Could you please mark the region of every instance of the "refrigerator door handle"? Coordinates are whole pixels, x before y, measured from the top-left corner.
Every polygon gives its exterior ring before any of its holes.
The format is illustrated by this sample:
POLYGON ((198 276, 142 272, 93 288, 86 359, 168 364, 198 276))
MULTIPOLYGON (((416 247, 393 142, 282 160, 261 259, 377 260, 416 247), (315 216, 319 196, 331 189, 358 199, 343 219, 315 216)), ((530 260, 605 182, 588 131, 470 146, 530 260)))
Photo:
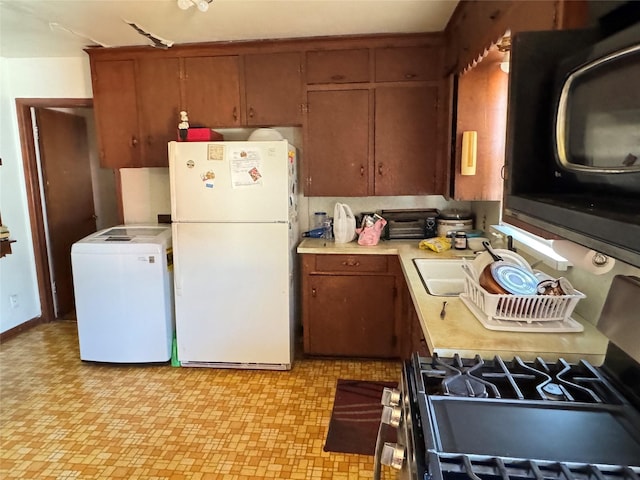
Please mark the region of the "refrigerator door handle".
MULTIPOLYGON (((180 267, 179 255, 174 255, 173 260, 174 287, 174 296, 181 296, 182 292, 182 279, 180 267)), ((174 252, 179 252, 178 238, 176 225, 174 223, 173 227, 172 238, 172 247, 174 252)))

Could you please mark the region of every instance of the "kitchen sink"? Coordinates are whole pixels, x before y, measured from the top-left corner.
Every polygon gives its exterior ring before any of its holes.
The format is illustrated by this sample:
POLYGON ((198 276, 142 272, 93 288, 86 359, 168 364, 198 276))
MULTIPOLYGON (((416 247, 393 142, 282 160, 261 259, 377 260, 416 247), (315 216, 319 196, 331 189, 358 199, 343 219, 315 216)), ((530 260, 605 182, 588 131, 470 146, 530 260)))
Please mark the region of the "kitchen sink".
POLYGON ((457 296, 464 291, 464 272, 462 268, 463 260, 455 259, 435 259, 415 258, 413 261, 424 284, 428 293, 435 296, 457 296))

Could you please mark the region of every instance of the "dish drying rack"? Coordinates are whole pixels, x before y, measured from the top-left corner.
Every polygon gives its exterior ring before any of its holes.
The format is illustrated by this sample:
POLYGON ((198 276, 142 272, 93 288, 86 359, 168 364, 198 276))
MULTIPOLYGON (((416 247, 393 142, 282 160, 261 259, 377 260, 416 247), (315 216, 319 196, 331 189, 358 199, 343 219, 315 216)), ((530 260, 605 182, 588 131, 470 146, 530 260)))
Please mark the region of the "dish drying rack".
MULTIPOLYGON (((465 275, 465 291, 459 295, 463 302, 486 328, 494 330, 537 332, 580 332, 585 328, 571 317, 572 312, 580 299, 585 298, 584 294, 576 290, 572 294, 559 296, 549 295, 527 295, 491 294, 479 285, 472 267, 468 262, 462 265, 465 275)), ((541 281, 552 277, 538 271, 533 272, 541 281)))

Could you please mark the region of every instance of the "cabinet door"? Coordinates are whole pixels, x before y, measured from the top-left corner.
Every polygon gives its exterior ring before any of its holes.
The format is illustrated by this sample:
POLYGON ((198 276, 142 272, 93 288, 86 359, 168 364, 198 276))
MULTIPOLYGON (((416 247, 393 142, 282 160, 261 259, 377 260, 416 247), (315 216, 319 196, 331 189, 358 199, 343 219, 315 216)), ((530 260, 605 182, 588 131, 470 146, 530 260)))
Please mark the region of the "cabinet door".
POLYGON ((406 86, 376 87, 375 92, 375 195, 411 195, 440 194, 436 189, 436 172, 439 155, 438 142, 438 111, 437 107, 438 91, 437 86, 406 86))
POLYGON ((347 50, 311 51, 306 53, 306 84, 333 84, 344 83, 365 82, 369 81, 369 49, 349 49, 347 50))
POLYGON ((253 126, 301 125, 302 121, 301 104, 303 103, 302 92, 301 55, 297 52, 285 53, 256 54, 244 56, 244 75, 246 98, 246 125, 253 126))
POLYGON ((407 81, 436 80, 441 77, 439 66, 440 65, 441 47, 420 46, 412 47, 381 48, 375 50, 375 82, 396 81, 407 81))
POLYGON ((113 61, 95 61, 92 66, 92 80, 94 104, 94 112, 96 120, 100 153, 100 162, 103 168, 111 168, 134 167, 139 166, 140 153, 135 72, 135 60, 115 60, 113 61))
POLYGON ((308 108, 305 137, 306 182, 304 194, 308 196, 369 196, 370 157, 369 152, 369 90, 327 91, 312 91, 307 94, 308 108))
POLYGON ((502 199, 503 187, 502 172, 504 167, 508 84, 509 76, 502 71, 499 65, 504 56, 500 52, 492 51, 474 68, 459 78, 457 93, 456 132, 454 157, 455 179, 453 197, 457 200, 473 201, 482 200, 498 201, 502 199), (477 132, 477 158, 475 175, 461 175, 461 167, 462 133, 469 130, 477 132))
POLYGON ((305 335, 306 342, 305 351, 310 354, 345 356, 380 357, 388 358, 397 356, 395 321, 395 276, 314 275, 310 275, 309 285, 309 308, 306 327, 309 331, 305 335))
POLYGON ((178 58, 142 58, 137 60, 137 85, 142 153, 141 164, 148 167, 168 167, 167 143, 171 140, 175 140, 177 135, 177 125, 179 121, 180 101, 180 67, 178 58))
POLYGON ((187 111, 190 125, 199 125, 211 128, 220 127, 232 127, 241 125, 240 105, 239 56, 216 56, 214 57, 190 57, 184 58, 184 74, 183 91, 185 100, 183 109, 187 111))

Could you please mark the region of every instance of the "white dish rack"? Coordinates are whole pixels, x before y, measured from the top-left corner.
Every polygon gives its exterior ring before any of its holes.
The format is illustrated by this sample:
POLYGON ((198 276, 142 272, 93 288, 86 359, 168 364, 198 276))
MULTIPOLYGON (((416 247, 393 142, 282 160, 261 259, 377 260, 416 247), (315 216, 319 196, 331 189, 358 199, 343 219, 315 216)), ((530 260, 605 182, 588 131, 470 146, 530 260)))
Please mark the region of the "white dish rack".
MULTIPOLYGON (((459 295, 461 299, 486 328, 497 330, 522 331, 550 331, 577 332, 583 330, 583 326, 570 317, 577 303, 581 298, 585 298, 584 294, 576 290, 570 295, 555 296, 551 295, 528 295, 490 294, 484 288, 480 286, 469 264, 462 265, 465 275, 465 292, 459 295)), ((542 280, 550 278, 541 272, 533 272, 542 280)))

